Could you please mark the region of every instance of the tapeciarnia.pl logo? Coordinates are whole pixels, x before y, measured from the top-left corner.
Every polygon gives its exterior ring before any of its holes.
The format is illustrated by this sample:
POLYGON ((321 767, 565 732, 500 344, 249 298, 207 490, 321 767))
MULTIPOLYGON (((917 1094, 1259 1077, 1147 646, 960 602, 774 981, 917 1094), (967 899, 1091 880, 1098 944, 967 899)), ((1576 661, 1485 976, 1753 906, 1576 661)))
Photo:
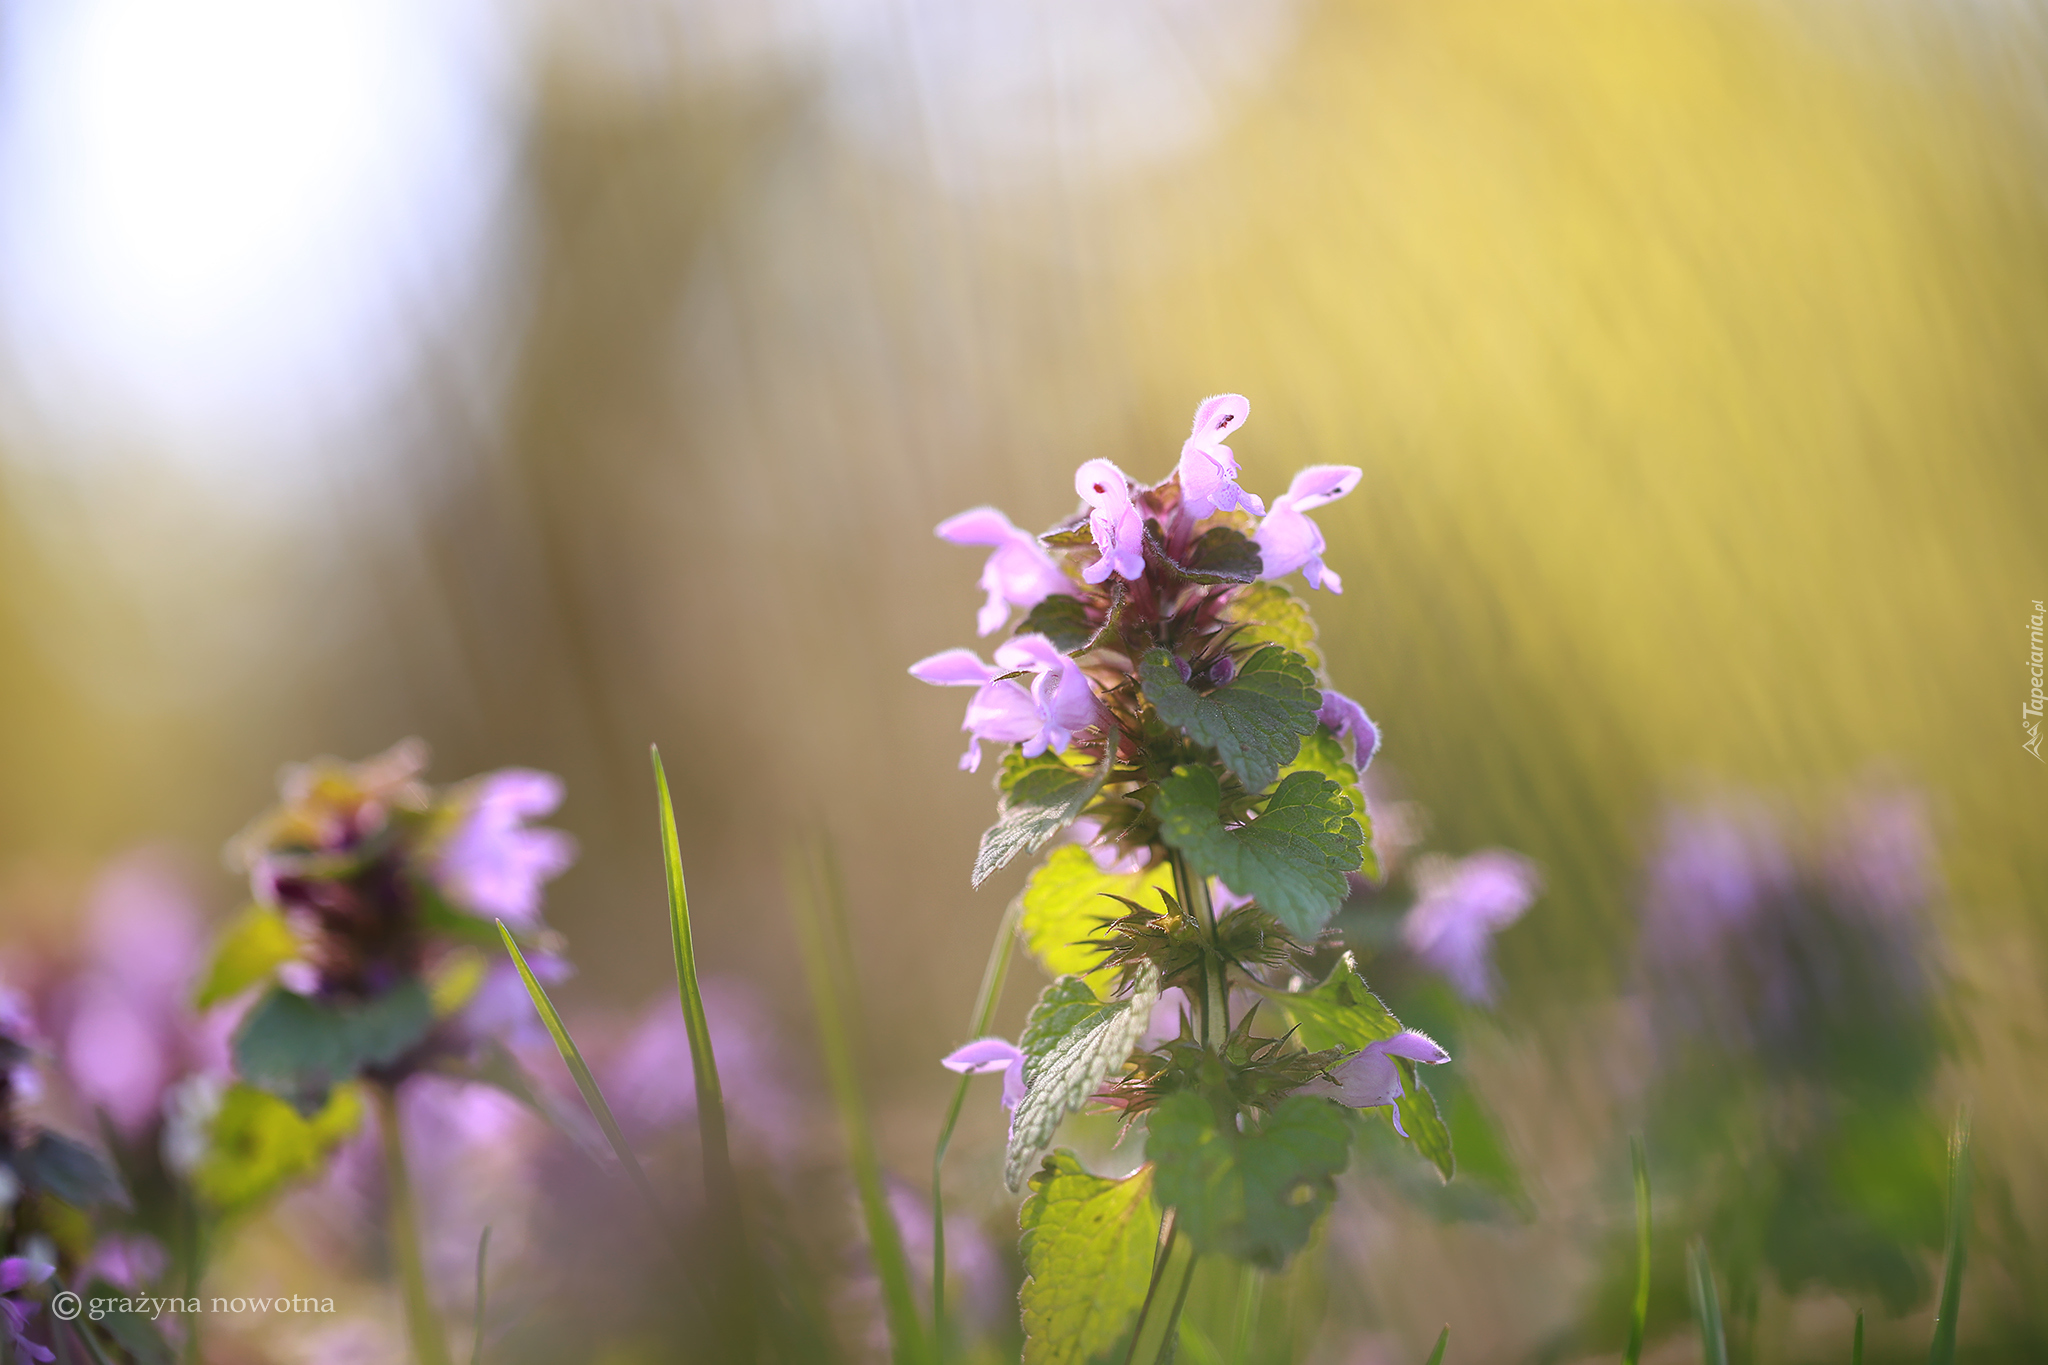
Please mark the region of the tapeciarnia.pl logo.
POLYGON ((2039 761, 2047 762, 2041 752, 2041 727, 2044 705, 2044 658, 2043 645, 2044 603, 2035 599, 2030 620, 2030 651, 2027 661, 2031 676, 2031 695, 2022 710, 2022 724, 2027 737, 2022 747, 2039 761))

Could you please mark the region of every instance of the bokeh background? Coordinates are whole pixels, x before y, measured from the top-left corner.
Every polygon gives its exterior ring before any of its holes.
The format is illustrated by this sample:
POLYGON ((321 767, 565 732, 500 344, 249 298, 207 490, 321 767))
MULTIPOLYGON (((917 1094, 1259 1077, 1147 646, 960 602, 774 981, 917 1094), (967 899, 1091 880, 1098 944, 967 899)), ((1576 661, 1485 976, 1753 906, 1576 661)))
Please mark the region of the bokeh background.
MULTIPOLYGON (((923 1171, 990 936, 1022 870, 970 892, 966 875, 992 794, 955 767, 959 698, 908 679, 910 660, 971 639, 978 558, 931 536, 941 517, 989 501, 1031 526, 1069 514, 1072 466, 1097 455, 1160 478, 1203 394, 1246 393, 1245 485, 1271 497, 1301 463, 1358 463, 1361 490, 1322 518, 1346 592, 1315 601, 1333 678, 1383 722, 1388 788, 1428 811, 1434 849, 1515 848, 1544 869, 1544 896, 1498 943, 1504 992, 1466 1022, 1464 1054, 1526 1193, 1516 1217, 1456 1217, 1361 1186, 1323 1285, 1336 1326, 1303 1348, 1331 1361, 1418 1360, 1447 1319, 1459 1360, 1593 1359, 1619 1342, 1575 1337, 1627 1219, 1626 1133, 1652 1123, 1658 1064, 1641 928, 1668 812, 1760 800, 1803 829, 1863 791, 1912 793, 1930 864, 1914 914, 1938 1047, 1907 1100, 1937 1133, 1960 1102, 1975 1113, 1980 1211, 1963 1335, 1987 1361, 2048 1349, 2047 769, 2022 750, 2029 619, 2048 582, 2048 19, 2022 0, 1526 0, 1511 4, 1248 0, 592 0, 19 2, 0 5, 0 919, 15 956, 68 941, 109 862, 143 846, 182 860, 193 902, 217 919, 241 904, 219 846, 270 800, 282 761, 427 739, 441 780, 515 763, 562 773, 582 860, 549 897, 581 972, 562 997, 598 1027, 669 988, 647 744, 668 757, 704 957, 796 1102, 776 1125, 827 1171, 838 1141, 821 1102, 782 871, 791 840, 828 832, 843 865, 864 992, 861 1048, 887 1164, 923 1171)), ((1889 1319, 1873 1297, 1765 1281, 1755 1330, 1767 1359, 1843 1358, 1853 1309, 1871 1307, 1874 1350, 1922 1353, 1929 1305, 1889 1319)), ((1000 1238, 999 1112, 979 1095, 955 1154, 958 1204, 1000 1238)), ((1013 1028, 1040 980, 1021 966, 1001 1016, 1013 1028)), ((840 1216, 844 1191, 820 1175, 803 1196, 840 1216)))

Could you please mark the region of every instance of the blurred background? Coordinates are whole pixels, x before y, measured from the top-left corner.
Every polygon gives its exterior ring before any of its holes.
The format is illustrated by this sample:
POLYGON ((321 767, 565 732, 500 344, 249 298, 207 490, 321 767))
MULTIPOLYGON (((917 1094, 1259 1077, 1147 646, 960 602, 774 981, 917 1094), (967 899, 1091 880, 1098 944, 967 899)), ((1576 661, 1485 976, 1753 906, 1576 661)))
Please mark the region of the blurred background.
MULTIPOLYGON (((581 972, 561 993, 599 1032, 670 989, 647 744, 668 758, 704 958, 778 1089, 782 1161, 833 1164, 781 869, 791 839, 825 830, 842 860, 864 989, 862 1053, 887 1165, 915 1180, 928 1155, 991 934, 1023 871, 968 890, 989 782, 957 772, 959 697, 909 680, 911 660, 972 638, 978 558, 931 535, 940 518, 984 502, 1038 527, 1070 513, 1072 467, 1094 455, 1163 478, 1202 395, 1246 393, 1245 486, 1270 498, 1303 463, 1360 464, 1361 490, 1322 517, 1345 594, 1315 598, 1331 677, 1384 725, 1383 780, 1447 855, 1505 846, 1542 868, 1543 895, 1498 941, 1499 993, 1447 1023, 1515 1194, 1479 1209, 1363 1182, 1346 1195, 1299 1348, 1315 1361, 1419 1360, 1445 1320, 1461 1361, 1612 1358, 1626 1295, 1606 1307, 1628 1221, 1627 1133, 1645 1130, 1675 1239, 1710 1230, 1752 1266, 1754 1347, 1770 1360, 1843 1359, 1854 1309, 1871 1310, 1873 1359, 1920 1357, 1940 1239, 1940 1139, 1958 1103, 1975 1113, 1980 1194, 1963 1340, 1984 1361, 2048 1353, 2047 769, 2023 750, 2029 619, 2048 582, 2048 18, 2023 0, 1527 0, 1513 5, 1287 0, 301 0, 10 0, 0 20, 0 963, 71 951, 109 866, 140 848, 174 864, 196 914, 221 920, 244 900, 217 851, 272 795, 281 762, 426 739, 438 781, 515 763, 562 773, 581 859, 548 900, 581 972), (1792 928, 1734 935, 1733 1025, 1686 962, 1690 895, 1792 928), (1716 1160, 1786 1171, 1739 1208, 1716 1192, 1716 1160), (1890 1250, 1843 1270, 1844 1217, 1890 1250), (1832 1179, 1843 1197, 1804 1223, 1797 1194, 1832 1179), (1747 1117, 1699 1116, 1686 1103, 1741 1092, 1747 1117), (1775 1062, 1822 1033, 1839 1042, 1781 1075, 1775 1062), (1696 890, 1739 864, 1748 889, 1696 890), (1852 1096, 1817 1128, 1814 1096, 1852 1096), (1820 1250, 1773 1241, 1788 1219, 1820 1250)), ((998 1107, 977 1092, 952 1162, 957 1207, 1005 1246, 998 1107)), ((854 1231, 844 1186, 820 1175, 802 1197, 854 1231)), ((1677 1252, 1661 1248, 1660 1311, 1685 1316, 1677 1252)), ((1000 1019, 1013 1030, 1042 979, 1021 965, 1000 1019)), ((629 1332, 590 1359, 662 1359, 629 1332)))

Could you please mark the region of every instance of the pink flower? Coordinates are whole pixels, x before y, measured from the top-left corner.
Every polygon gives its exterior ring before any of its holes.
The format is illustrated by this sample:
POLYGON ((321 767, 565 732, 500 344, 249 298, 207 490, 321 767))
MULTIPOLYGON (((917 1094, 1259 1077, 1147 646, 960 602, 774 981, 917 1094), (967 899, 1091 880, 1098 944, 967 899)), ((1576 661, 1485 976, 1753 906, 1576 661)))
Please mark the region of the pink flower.
POLYGON ((978 635, 986 637, 1005 624, 1012 606, 1028 610, 1050 595, 1070 593, 1072 585, 1034 535, 1013 525, 1002 512, 985 506, 964 512, 939 524, 935 534, 953 544, 994 546, 982 570, 979 585, 989 596, 977 616, 978 635))
POLYGON ((1133 582, 1144 575, 1143 545, 1144 525, 1130 494, 1129 479, 1113 463, 1099 459, 1086 461, 1076 472, 1075 488, 1090 510, 1089 527, 1100 554, 1099 560, 1084 571, 1083 578, 1090 584, 1100 584, 1113 573, 1133 582))
POLYGON ((969 1075, 999 1073, 1003 1076, 1002 1098, 1005 1109, 1013 1111, 1027 1092, 1023 1075, 1025 1058, 1023 1053, 1013 1044, 1001 1038, 987 1037, 966 1044, 942 1059, 942 1065, 956 1072, 969 1075))
POLYGON ((1027 757, 1067 748, 1075 733, 1100 723, 1101 710, 1088 679, 1078 665, 1057 650, 1045 636, 1033 634, 1015 637, 997 648, 993 667, 965 648, 945 651, 911 665, 911 675, 935 686, 976 686, 962 726, 973 737, 960 765, 965 771, 978 771, 981 741, 1022 744, 1027 757), (1029 687, 1006 673, 1032 673, 1029 687))
POLYGON ((1419 862, 1413 878, 1421 896, 1402 922, 1402 936, 1407 946, 1423 962, 1446 979, 1465 998, 1476 1003, 1491 1003, 1496 988, 1491 963, 1491 937, 1520 918, 1534 899, 1541 881, 1535 866, 1527 857, 1505 850, 1491 848, 1455 861, 1432 856, 1419 862))
POLYGON ((1293 479, 1286 494, 1275 500, 1270 512, 1255 533, 1263 561, 1262 578, 1276 579, 1300 569, 1312 588, 1328 587, 1333 593, 1341 593, 1341 581, 1335 573, 1326 569, 1321 558, 1326 546, 1321 530, 1304 514, 1348 495, 1362 478, 1362 470, 1354 466, 1319 465, 1302 469, 1293 479))
POLYGON ((1353 1108, 1392 1106, 1391 1115, 1396 1131, 1407 1137, 1399 1118, 1398 1101, 1405 1093, 1395 1057, 1430 1065, 1446 1063, 1451 1058, 1443 1048, 1417 1030, 1407 1030, 1370 1044, 1319 1078, 1302 1087, 1298 1093, 1327 1096, 1353 1108))
POLYGON ((1177 471, 1183 496, 1183 506, 1190 518, 1198 520, 1216 512, 1244 508, 1257 515, 1266 513, 1262 500, 1238 487, 1239 466, 1230 448, 1222 443, 1226 435, 1244 423, 1249 413, 1249 400, 1238 394, 1221 394, 1204 399, 1195 413, 1190 436, 1183 446, 1177 471))
POLYGON ((559 830, 525 827, 524 820, 550 815, 561 803, 564 791, 560 779, 549 773, 523 769, 505 769, 473 780, 462 821, 442 846, 434 869, 437 882, 454 902, 473 913, 516 923, 532 923, 539 916, 542 883, 565 871, 577 856, 575 840, 559 830))
POLYGON ((1325 688, 1322 692, 1322 704, 1317 714, 1318 721, 1331 731, 1338 741, 1350 743, 1354 767, 1362 777, 1380 748, 1381 737, 1377 726, 1356 701, 1334 690, 1325 688))

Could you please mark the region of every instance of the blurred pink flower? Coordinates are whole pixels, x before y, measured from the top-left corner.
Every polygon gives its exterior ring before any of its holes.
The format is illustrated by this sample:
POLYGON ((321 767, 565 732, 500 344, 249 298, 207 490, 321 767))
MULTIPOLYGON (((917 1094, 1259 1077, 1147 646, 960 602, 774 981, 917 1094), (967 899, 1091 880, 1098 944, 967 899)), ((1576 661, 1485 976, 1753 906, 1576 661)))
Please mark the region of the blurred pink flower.
POLYGON ((165 855, 145 850, 114 861, 94 884, 86 910, 86 958, 76 981, 63 1029, 60 1054, 65 1074, 82 1102, 103 1112, 131 1138, 162 1117, 166 1093, 182 1078, 197 1073, 225 1075, 229 1069, 228 1038, 236 1021, 232 1009, 202 1017, 191 1006, 192 985, 205 964, 206 941, 202 915, 178 867, 165 855))
POLYGON ((53 1361, 55 1357, 51 1350, 28 1339, 26 1334, 28 1320, 41 1306, 24 1302, 18 1297, 18 1291, 41 1283, 54 1273, 53 1265, 21 1256, 0 1259, 0 1330, 4 1330, 17 1358, 43 1362, 53 1361))
POLYGON ((936 535, 954 544, 994 546, 978 583, 989 596, 977 615, 978 635, 989 636, 1004 624, 1012 607, 1030 609, 1049 596, 1071 592, 1071 584, 1035 536, 1013 525, 1002 512, 985 506, 959 514, 938 525, 936 535))
POLYGON ((1363 776, 1380 749, 1381 736, 1378 728, 1359 703, 1342 693, 1326 688, 1322 691, 1322 704, 1317 715, 1318 721, 1331 731, 1340 742, 1348 742, 1356 770, 1363 776))
POLYGON ((1541 881, 1534 863, 1520 854, 1491 848, 1457 860, 1433 856, 1418 861, 1412 878, 1420 897, 1402 922, 1402 939, 1422 962, 1447 980, 1460 995, 1475 1003, 1491 1003, 1497 988, 1491 963, 1492 937, 1522 916, 1536 896, 1541 881))
POLYGON ((1312 588, 1326 587, 1335 594, 1343 590, 1338 575, 1324 566, 1321 557, 1327 545, 1321 531, 1305 514, 1348 495, 1362 478, 1362 470, 1354 466, 1319 465, 1305 468, 1296 474, 1286 494, 1275 500, 1268 514, 1255 533, 1263 561, 1261 578, 1278 579, 1299 569, 1312 588))
POLYGON ((1183 446, 1177 469, 1186 516, 1197 521, 1218 511, 1244 509, 1261 516, 1266 510, 1261 500, 1238 487, 1239 464, 1223 439, 1248 419, 1250 402, 1240 394, 1221 394, 1204 399, 1195 413, 1189 437, 1183 446))
POLYGON ((564 872, 576 858, 574 838, 556 829, 526 827, 525 821, 549 816, 563 801, 563 783, 552 774, 528 769, 505 769, 471 780, 452 798, 466 804, 458 825, 441 846, 433 868, 436 879, 454 903, 481 916, 527 925, 539 918, 542 883, 564 872))

